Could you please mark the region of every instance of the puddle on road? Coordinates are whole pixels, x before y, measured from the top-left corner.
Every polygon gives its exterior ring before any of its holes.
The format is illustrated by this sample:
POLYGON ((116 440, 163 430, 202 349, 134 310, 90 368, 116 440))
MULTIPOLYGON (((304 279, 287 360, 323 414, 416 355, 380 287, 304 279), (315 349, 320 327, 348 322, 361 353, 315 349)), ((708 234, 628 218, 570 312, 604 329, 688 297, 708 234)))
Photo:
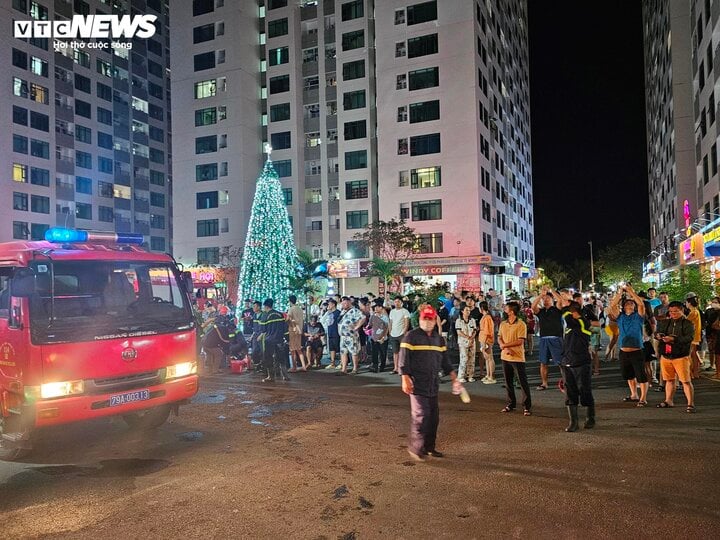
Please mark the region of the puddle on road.
MULTIPOLYGON (((261 425, 267 427, 272 427, 270 424, 256 420, 259 419, 272 417, 275 412, 284 411, 302 411, 314 408, 317 404, 310 402, 283 402, 279 403, 273 403, 256 406, 247 416, 251 419, 250 423, 254 425, 261 425)), ((253 402, 249 400, 241 403, 252 404, 253 402)))
POLYGON ((226 399, 226 395, 222 393, 199 393, 191 399, 191 403, 196 404, 218 404, 223 403, 226 399))
POLYGON ((100 478, 129 478, 149 475, 167 468, 171 463, 170 461, 159 459, 128 458, 130 459, 113 459, 100 461, 98 467, 67 465, 34 467, 29 470, 50 476, 75 475, 85 477, 100 478))
POLYGON ((245 400, 240 402, 240 404, 244 405, 248 405, 253 404, 256 402, 252 400, 245 400))
POLYGON ((181 441, 188 442, 192 442, 202 440, 204 436, 204 432, 195 431, 191 432, 186 432, 178 434, 177 436, 181 441))

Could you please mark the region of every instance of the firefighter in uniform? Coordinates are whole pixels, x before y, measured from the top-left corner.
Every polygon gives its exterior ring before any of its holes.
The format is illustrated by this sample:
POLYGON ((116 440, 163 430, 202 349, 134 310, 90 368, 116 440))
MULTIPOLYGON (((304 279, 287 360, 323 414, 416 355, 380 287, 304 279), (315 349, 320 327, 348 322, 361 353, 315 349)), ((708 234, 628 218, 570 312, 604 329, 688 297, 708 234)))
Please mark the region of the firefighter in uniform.
POLYGON ((443 371, 445 375, 449 374, 454 384, 456 379, 456 374, 447 356, 446 343, 436 327, 437 311, 428 305, 421 309, 419 316, 419 327, 407 332, 400 343, 399 366, 403 392, 409 395, 411 408, 411 430, 408 451, 413 458, 419 461, 424 461, 426 456, 441 457, 444 455, 436 449, 436 439, 439 417, 438 393, 439 389, 439 371, 443 371))
POLYGON ((260 323, 262 335, 260 340, 263 344, 264 348, 263 361, 263 366, 268 376, 262 382, 274 382, 275 378, 276 368, 280 367, 283 380, 289 380, 287 373, 287 358, 282 354, 285 349, 284 344, 288 337, 288 328, 286 320, 281 313, 273 308, 274 300, 269 298, 263 302, 264 316, 260 319, 260 323))
POLYGON ((561 366, 563 372, 569 423, 566 432, 574 432, 578 430, 578 404, 583 405, 587 410, 587 417, 583 427, 587 429, 595 426, 595 408, 591 385, 591 376, 592 372, 590 348, 591 325, 583 315, 582 308, 579 303, 572 301, 563 311, 562 316, 566 326, 563 341, 563 350, 561 366))

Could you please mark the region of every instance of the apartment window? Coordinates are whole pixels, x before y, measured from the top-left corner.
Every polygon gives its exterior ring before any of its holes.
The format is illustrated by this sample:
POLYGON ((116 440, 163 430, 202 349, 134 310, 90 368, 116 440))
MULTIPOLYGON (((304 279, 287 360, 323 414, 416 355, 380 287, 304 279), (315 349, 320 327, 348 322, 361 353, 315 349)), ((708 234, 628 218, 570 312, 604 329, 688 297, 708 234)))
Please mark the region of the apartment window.
POLYGON ((360 241, 347 241, 347 251, 351 254, 353 258, 368 258, 368 246, 360 241))
POLYGON ((214 68, 216 64, 216 55, 214 50, 209 52, 194 55, 194 71, 196 72, 208 69, 214 68))
POLYGON ((35 157, 39 157, 45 159, 49 159, 49 143, 47 142, 34 139, 30 139, 30 154, 35 157))
POLYGON ((148 92, 151 96, 161 100, 164 99, 164 92, 163 87, 152 82, 148 82, 148 92))
POLYGON ((407 7, 407 24, 408 26, 430 21, 437 20, 437 2, 435 0, 413 5, 407 7))
POLYGON ((397 42, 396 44, 395 57, 398 58, 406 56, 407 52, 406 44, 403 40, 403 42, 397 42))
POLYGON ((92 169, 92 155, 89 153, 83 152, 79 150, 75 152, 75 163, 76 167, 84 168, 88 169, 92 169))
POLYGON ((288 120, 290 119, 290 103, 281 103, 283 104, 272 105, 270 108, 270 120, 273 122, 288 120))
POLYGON ((352 140, 361 138, 365 138, 367 135, 366 124, 366 120, 357 120, 359 121, 347 122, 344 125, 344 140, 352 140))
POLYGON ((201 109, 195 111, 195 127, 215 124, 217 121, 217 107, 210 107, 201 109))
POLYGON ((113 174, 113 161, 111 158, 107 158, 102 156, 98 156, 98 171, 104 173, 109 174, 113 174))
POLYGON ((302 52, 302 58, 303 64, 313 62, 318 62, 318 47, 311 47, 313 48, 304 49, 302 52))
POLYGON ((322 195, 321 188, 306 188, 305 193, 305 202, 309 204, 316 204, 322 202, 322 195))
POLYGON ((287 206, 292 205, 293 199, 292 188, 283 188, 282 191, 284 200, 284 204, 287 206))
POLYGON ((715 122, 716 110, 714 91, 710 93, 708 105, 708 116, 709 124, 711 125, 715 122))
POLYGON ((150 224, 151 228, 161 229, 165 229, 165 216, 154 214, 150 214, 150 224))
POLYGON ((405 170, 401 171, 399 171, 398 178, 398 187, 407 187, 409 184, 409 171, 405 170))
POLYGON ((276 37, 288 34, 288 18, 282 18, 277 20, 271 21, 268 22, 268 38, 276 37))
POLYGON ((439 104, 439 100, 434 100, 432 101, 410 104, 410 123, 416 123, 437 120, 440 118, 439 104))
POLYGON ((717 143, 712 146, 710 155, 711 167, 711 176, 715 176, 717 174, 718 168, 717 144, 717 143))
POLYGON ((30 127, 39 130, 46 132, 49 132, 49 117, 50 116, 32 111, 30 113, 30 127))
POLYGON ((491 207, 489 203, 484 200, 482 200, 482 205, 481 211, 482 217, 485 221, 490 222, 491 222, 491 207))
POLYGON ((217 208, 219 204, 218 193, 217 191, 211 191, 209 192, 200 192, 196 194, 196 209, 208 209, 217 208))
POLYGON ((45 187, 49 187, 50 183, 50 174, 49 170, 35 167, 31 167, 30 172, 31 172, 30 179, 31 184, 45 187))
POLYGON ((215 23, 208 24, 199 26, 193 28, 193 43, 195 44, 204 42, 212 40, 215 38, 215 23))
POLYGON ((279 8, 286 7, 288 2, 288 0, 268 0, 268 10, 271 10, 279 8))
POLYGON ((160 128, 158 128, 154 126, 150 126, 149 129, 149 135, 150 139, 159 142, 164 142, 164 131, 160 128))
POLYGON ((87 203, 75 202, 75 217, 79 219, 83 219, 90 220, 92 219, 92 205, 87 203))
POLYGON ((196 165, 196 182, 218 180, 218 167, 217 163, 212 163, 210 164, 196 165))
POLYGON ((271 77, 270 80, 269 88, 270 90, 270 94, 275 94, 289 91, 290 85, 289 75, 281 75, 283 76, 271 77))
POLYGON ((405 23, 406 15, 404 7, 403 9, 399 9, 395 10, 394 24, 396 25, 403 24, 405 23))
POLYGON ((345 169, 348 170, 358 169, 367 167, 367 150, 359 150, 355 151, 345 152, 345 169))
POLYGON ((358 199, 363 199, 368 197, 368 180, 357 180, 355 181, 345 182, 345 197, 347 200, 358 199))
POLYGON ((341 6, 341 20, 346 21, 362 17, 364 16, 364 11, 363 0, 352 0, 354 1, 343 3, 341 6))
POLYGON ((197 248, 197 263, 206 265, 217 264, 219 263, 220 255, 220 251, 219 247, 212 247, 208 248, 197 248))
POLYGON ((20 211, 28 211, 28 194, 19 192, 13 192, 13 209, 20 211))
POLYGON ((13 122, 20 125, 27 126, 28 120, 28 110, 24 108, 16 106, 13 106, 13 122))
POLYGON ((37 213, 50 214, 50 201, 49 197, 42 196, 36 195, 31 195, 31 211, 37 213))
POLYGON ((27 53, 18 49, 12 48, 12 65, 20 68, 24 70, 27 69, 27 53))
POLYGON ((368 210, 360 210, 358 211, 350 211, 346 212, 346 229, 357 229, 366 228, 368 224, 368 210))
POLYGON ((104 124, 108 125, 112 125, 112 111, 108 110, 101 107, 97 107, 97 121, 104 124))
POLYGON ((90 103, 77 99, 75 101, 75 114, 90 119, 91 117, 91 107, 90 103))
POLYGON ((150 174, 149 179, 150 184, 158 186, 165 186, 165 177, 164 173, 160 171, 150 170, 150 174))
POLYGON ((30 66, 31 72, 37 75, 44 77, 48 77, 48 63, 40 58, 32 56, 30 66))
POLYGON ((92 130, 84 126, 76 125, 75 128, 75 137, 76 141, 82 142, 84 143, 91 144, 92 140, 92 130))
POLYGON ((358 30, 342 34, 342 50, 345 51, 361 48, 365 46, 364 34, 364 30, 358 30))
POLYGON ((17 153, 28 154, 28 138, 23 136, 13 134, 13 151, 17 153))
POLYGON ((398 139, 397 150, 397 154, 400 155, 404 155, 408 154, 408 139, 406 138, 400 138, 402 139, 398 139))
POLYGON ((483 251, 485 253, 492 253, 492 237, 491 235, 486 233, 482 233, 483 251))
POLYGON ((109 149, 113 148, 113 136, 107 133, 99 132, 97 134, 97 143, 99 147, 109 149))
POLYGON ((408 111, 407 106, 402 106, 397 108, 397 121, 400 122, 407 121, 408 117, 408 111))
POLYGON ((708 157, 707 155, 703 157, 703 182, 705 186, 709 181, 709 170, 708 161, 708 157))
POLYGON ((292 176, 292 171, 291 160, 281 160, 272 163, 277 173, 280 178, 292 176))
POLYGON ((442 207, 441 200, 429 200, 427 201, 420 201, 412 202, 412 220, 416 221, 437 220, 442 219, 442 207))
POLYGON ((343 96, 343 106, 344 110, 350 110, 362 108, 366 107, 366 97, 365 90, 357 90, 359 91, 346 92, 343 96))
POLYGON ((88 178, 84 176, 75 176, 75 191, 78 193, 84 193, 87 195, 92 195, 92 178, 88 178))
POLYGON ((409 91, 439 86, 439 70, 436 66, 432 68, 429 68, 411 71, 409 73, 409 91))
POLYGON ((273 149, 287 149, 291 147, 291 131, 286 131, 288 132, 283 132, 271 134, 271 145, 273 149))
POLYGON ((214 4, 215 0, 193 0, 193 16, 197 16, 212 12, 214 11, 214 4))
POLYGON ((49 229, 49 225, 45 224, 41 224, 31 223, 30 229, 31 235, 30 233, 31 240, 44 240, 45 234, 48 229, 49 229))
POLYGON ((343 64, 343 80, 346 81, 364 77, 365 75, 365 65, 364 60, 358 60, 351 62, 347 62, 343 64))
POLYGON ((13 181, 21 183, 27 183, 28 179, 27 176, 28 170, 28 166, 23 164, 13 163, 13 181))
POLYGON ((113 208, 105 206, 98 206, 98 220, 102 222, 110 222, 110 223, 114 221, 114 212, 113 208))
POLYGON ((399 90, 407 88, 407 74, 398 74, 396 78, 396 89, 399 90))
POLYGON ((195 142, 195 154, 201 154, 215 152, 217 151, 217 135, 212 135, 210 136, 200 137, 196 137, 195 142))
POLYGON ((436 33, 407 39, 407 46, 408 58, 413 58, 438 53, 438 34, 436 33))
POLYGON ((436 187, 441 186, 441 170, 439 166, 431 167, 413 169, 410 171, 411 187, 412 189, 436 187))
POLYGON ((410 155, 412 156, 436 153, 440 153, 440 133, 432 134, 410 137, 410 155))
POLYGON ((87 77, 74 73, 74 85, 75 89, 79 90, 86 93, 91 93, 91 80, 87 77))
POLYGON ((165 158, 164 151, 154 148, 150 148, 149 153, 149 158, 151 162, 159 164, 164 164, 165 158))
POLYGON ((112 65, 108 62, 98 58, 96 61, 96 72, 106 77, 112 78, 113 74, 112 65))
POLYGON ((13 221, 13 239, 27 239, 29 232, 28 227, 28 223, 19 221, 13 221))
POLYGON ((112 88, 97 81, 96 86, 96 92, 98 97, 104 100, 108 101, 112 101, 112 88))
POLYGON ((416 246, 420 254, 421 253, 441 253, 443 250, 443 237, 442 233, 431 233, 427 234, 422 234, 416 235, 416 246))
POLYGON ((197 233, 197 237, 219 236, 219 219, 209 219, 207 220, 197 220, 196 225, 197 233))
POLYGON ((274 66, 289 63, 289 47, 278 47, 280 48, 270 49, 268 54, 269 60, 269 65, 274 66))
POLYGON ((215 96, 217 88, 216 79, 209 80, 201 81, 195 83, 194 87, 195 91, 195 99, 200 99, 215 96))
MULTIPOLYGON (((151 52, 157 56, 162 56, 162 44, 154 39, 147 39, 147 49, 151 52)), ((220 35, 219 31, 217 35, 220 35)))

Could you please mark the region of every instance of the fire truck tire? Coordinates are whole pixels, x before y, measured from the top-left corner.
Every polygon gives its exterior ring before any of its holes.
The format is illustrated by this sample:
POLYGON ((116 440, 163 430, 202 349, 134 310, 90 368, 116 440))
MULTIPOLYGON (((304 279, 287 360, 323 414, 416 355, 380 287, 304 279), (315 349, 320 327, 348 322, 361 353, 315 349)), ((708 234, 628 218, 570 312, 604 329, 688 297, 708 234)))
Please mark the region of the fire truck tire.
POLYGON ((165 423, 171 411, 171 405, 167 404, 134 413, 123 415, 123 418, 130 428, 144 430, 157 428, 158 427, 165 423))

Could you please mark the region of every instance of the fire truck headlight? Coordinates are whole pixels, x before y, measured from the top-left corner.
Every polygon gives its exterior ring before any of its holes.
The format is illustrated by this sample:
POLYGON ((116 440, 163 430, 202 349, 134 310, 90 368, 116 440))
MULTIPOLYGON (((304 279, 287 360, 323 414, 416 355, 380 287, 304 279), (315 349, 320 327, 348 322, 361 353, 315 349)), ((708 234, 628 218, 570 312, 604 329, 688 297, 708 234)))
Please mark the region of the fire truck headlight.
POLYGON ((83 380, 78 380, 72 381, 46 383, 41 385, 40 389, 41 399, 49 399, 67 396, 75 394, 82 394, 84 391, 84 384, 83 380))
POLYGON ((190 362, 185 362, 170 366, 166 367, 166 379, 178 378, 183 377, 197 373, 197 362, 192 361, 190 362))

